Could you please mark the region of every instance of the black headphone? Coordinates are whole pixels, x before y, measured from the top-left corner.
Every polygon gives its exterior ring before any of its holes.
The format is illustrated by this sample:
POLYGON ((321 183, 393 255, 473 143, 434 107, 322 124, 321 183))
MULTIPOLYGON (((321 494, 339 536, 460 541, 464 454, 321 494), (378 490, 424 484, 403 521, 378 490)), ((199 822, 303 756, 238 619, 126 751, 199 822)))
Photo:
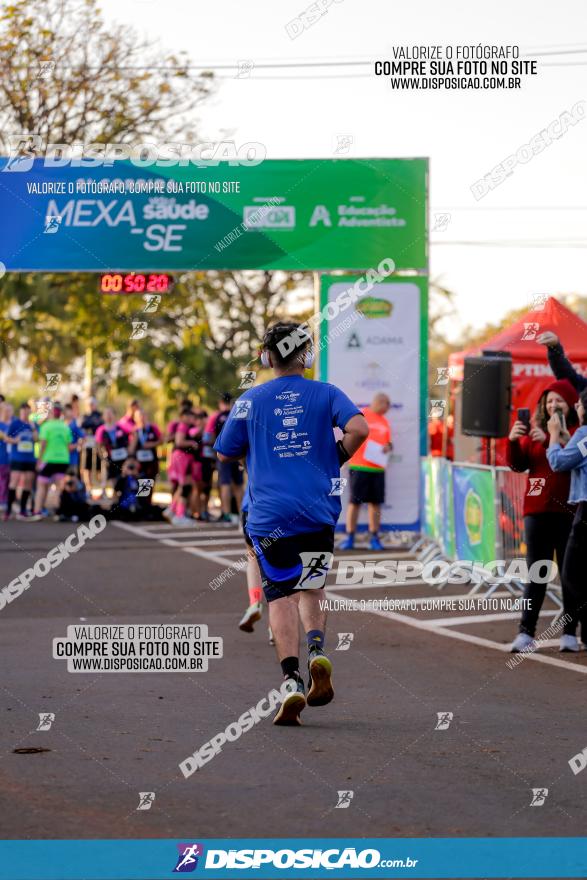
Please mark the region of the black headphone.
POLYGON ((297 337, 304 337, 309 343, 309 348, 304 352, 303 365, 304 369, 309 369, 313 366, 315 358, 315 352, 312 338, 308 332, 300 326, 290 328, 290 324, 276 324, 266 332, 263 341, 264 350, 260 354, 261 365, 266 368, 270 368, 272 365, 270 359, 270 353, 269 349, 274 347, 273 343, 276 332, 286 329, 290 329, 290 333, 296 333, 297 337))

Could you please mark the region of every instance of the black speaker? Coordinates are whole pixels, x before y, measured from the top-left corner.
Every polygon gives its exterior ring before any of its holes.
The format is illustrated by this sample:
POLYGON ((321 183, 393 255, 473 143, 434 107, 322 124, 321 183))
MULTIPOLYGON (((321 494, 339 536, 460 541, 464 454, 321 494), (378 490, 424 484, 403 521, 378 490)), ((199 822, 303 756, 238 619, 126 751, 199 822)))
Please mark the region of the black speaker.
POLYGON ((510 422, 512 361, 510 353, 504 352, 492 352, 486 351, 481 356, 465 358, 462 397, 462 433, 466 435, 495 438, 508 436, 510 422))

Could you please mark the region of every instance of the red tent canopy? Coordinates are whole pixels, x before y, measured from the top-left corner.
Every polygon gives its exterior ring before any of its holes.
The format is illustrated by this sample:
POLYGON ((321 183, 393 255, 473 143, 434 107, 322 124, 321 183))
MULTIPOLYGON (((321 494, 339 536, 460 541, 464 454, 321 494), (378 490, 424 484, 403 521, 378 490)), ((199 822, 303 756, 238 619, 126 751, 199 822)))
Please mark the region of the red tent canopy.
MULTIPOLYGON (((512 354, 512 423, 515 419, 517 408, 528 407, 533 412, 543 391, 555 379, 548 364, 546 347, 536 342, 536 337, 546 331, 553 331, 559 338, 569 359, 577 371, 587 377, 587 323, 553 297, 549 297, 542 306, 531 310, 512 325, 477 347, 454 353, 449 356, 450 377, 457 382, 462 382, 464 358, 468 356, 480 355, 483 350, 506 351, 512 354)), ((497 464, 505 464, 506 441, 500 440, 495 447, 497 464)), ((451 397, 454 397, 455 385, 453 380, 451 384, 451 397)), ((460 425, 455 425, 456 432, 460 436, 460 425)), ((451 410, 455 407, 453 399, 451 410)))
POLYGON ((548 297, 543 306, 529 311, 516 322, 476 348, 454 353, 449 356, 450 376, 458 381, 462 380, 463 364, 465 357, 479 355, 482 350, 506 351, 511 353, 513 362, 512 375, 512 402, 514 409, 527 406, 533 409, 543 390, 554 378, 548 364, 546 347, 535 341, 537 336, 548 330, 554 332, 559 337, 567 356, 579 372, 587 377, 587 323, 553 297, 548 297))

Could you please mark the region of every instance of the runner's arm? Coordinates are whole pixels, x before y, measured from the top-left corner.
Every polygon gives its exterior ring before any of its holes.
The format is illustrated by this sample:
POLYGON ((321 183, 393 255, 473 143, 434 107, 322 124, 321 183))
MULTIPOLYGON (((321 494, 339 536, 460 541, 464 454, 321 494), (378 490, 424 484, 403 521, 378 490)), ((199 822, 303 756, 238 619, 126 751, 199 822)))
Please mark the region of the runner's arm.
POLYGON ((246 419, 236 419, 231 415, 225 423, 215 443, 213 448, 218 458, 222 462, 236 461, 245 457, 247 454, 249 447, 248 431, 246 425, 246 419))
POLYGON ((341 442, 343 447, 350 459, 354 454, 365 441, 369 434, 369 427, 363 414, 356 414, 345 425, 343 429, 344 436, 341 442))
POLYGON ((187 434, 181 430, 177 430, 175 437, 175 447, 183 449, 190 449, 194 447, 194 441, 190 440, 187 434))
POLYGON ((216 453, 217 457, 220 462, 231 462, 240 460, 246 458, 246 451, 243 451, 241 454, 230 456, 225 455, 219 452, 216 453))
POLYGON ((587 431, 583 425, 575 433, 568 444, 564 448, 557 442, 552 443, 546 451, 547 458, 550 466, 553 471, 566 471, 576 469, 585 463, 586 455, 584 450, 587 442, 587 431))
POLYGON ((154 435, 155 435, 155 439, 150 441, 146 441, 143 445, 143 449, 155 449, 161 442, 161 433, 156 426, 152 426, 154 435))

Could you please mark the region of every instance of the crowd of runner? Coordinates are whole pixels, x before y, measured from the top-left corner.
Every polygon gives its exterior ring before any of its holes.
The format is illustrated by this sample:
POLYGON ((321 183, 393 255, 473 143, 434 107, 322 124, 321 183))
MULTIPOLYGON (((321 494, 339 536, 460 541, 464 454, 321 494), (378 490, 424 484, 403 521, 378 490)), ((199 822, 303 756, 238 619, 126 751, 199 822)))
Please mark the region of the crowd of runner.
POLYGON ((165 517, 177 525, 214 521, 230 523, 239 512, 244 488, 244 472, 240 463, 224 464, 217 461, 213 446, 234 403, 230 394, 223 394, 213 414, 195 405, 188 399, 181 400, 176 416, 164 430, 152 421, 139 400, 131 400, 121 418, 110 406, 100 410, 97 400, 91 396, 84 407, 76 394, 66 403, 46 398, 24 402, 15 410, 0 393, 0 511, 3 517, 36 522, 50 516, 63 521, 79 521, 91 517, 95 502, 106 503, 110 516, 123 519, 157 519, 165 517), (153 502, 155 486, 165 459, 171 501, 165 510, 153 502), (220 514, 211 513, 211 494, 215 485, 220 499, 220 514), (51 511, 48 507, 48 494, 51 487, 56 489, 51 511))

